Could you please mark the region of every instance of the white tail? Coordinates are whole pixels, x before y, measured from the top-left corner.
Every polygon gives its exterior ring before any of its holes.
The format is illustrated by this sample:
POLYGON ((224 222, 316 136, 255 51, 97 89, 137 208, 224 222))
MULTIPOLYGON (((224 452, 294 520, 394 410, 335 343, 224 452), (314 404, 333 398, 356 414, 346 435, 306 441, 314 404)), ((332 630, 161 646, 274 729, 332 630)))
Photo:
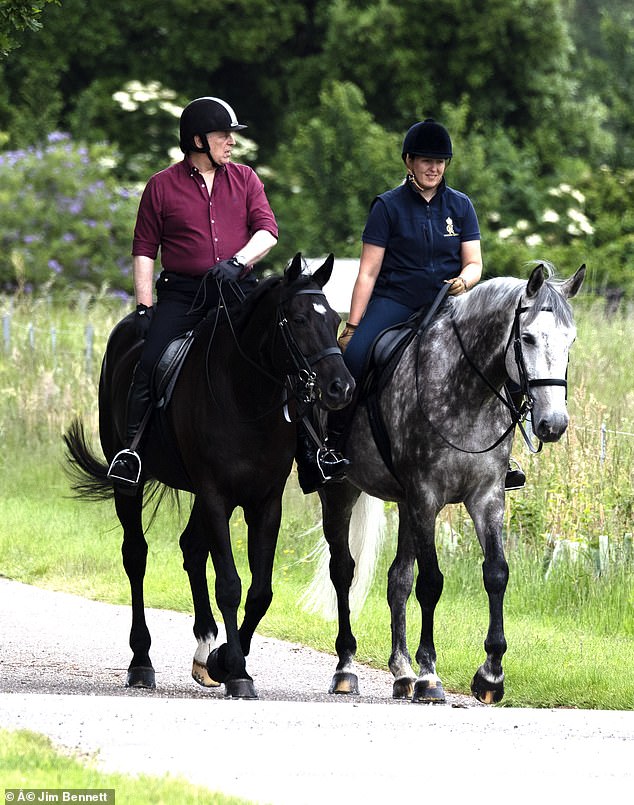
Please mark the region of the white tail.
MULTIPOLYGON (((350 606, 353 617, 359 613, 369 591, 374 575, 377 558, 385 537, 385 514, 383 501, 362 493, 353 508, 349 531, 349 548, 355 563, 355 570, 350 592, 350 606)), ((301 597, 300 602, 305 611, 318 614, 328 620, 335 620, 337 616, 337 604, 335 591, 331 581, 329 572, 330 552, 327 542, 322 538, 310 556, 319 558, 313 579, 301 597)))

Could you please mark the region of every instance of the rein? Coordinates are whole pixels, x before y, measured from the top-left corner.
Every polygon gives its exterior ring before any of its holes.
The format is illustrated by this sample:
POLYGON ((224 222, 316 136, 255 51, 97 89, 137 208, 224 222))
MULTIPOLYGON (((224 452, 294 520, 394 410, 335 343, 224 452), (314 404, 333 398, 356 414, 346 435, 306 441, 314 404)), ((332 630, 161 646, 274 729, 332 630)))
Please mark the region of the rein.
MULTIPOLYGON (((212 383, 209 374, 209 357, 215 333, 218 325, 221 307, 224 308, 226 318, 239 354, 248 363, 274 384, 291 391, 293 397, 305 405, 313 403, 316 398, 316 374, 313 368, 319 361, 331 355, 343 355, 338 346, 329 347, 307 356, 302 352, 291 330, 284 308, 284 302, 280 301, 277 306, 276 323, 291 361, 292 369, 287 375, 285 380, 280 380, 243 352, 222 291, 222 287, 219 282, 219 295, 221 304, 216 311, 216 317, 207 349, 206 365, 208 390, 213 397, 212 383)), ((242 422, 253 422, 268 416, 276 410, 283 409, 285 418, 290 422, 288 411, 289 395, 285 394, 282 401, 273 405, 258 417, 242 422)), ((326 297, 322 289, 306 289, 295 292, 292 297, 307 294, 326 297)))

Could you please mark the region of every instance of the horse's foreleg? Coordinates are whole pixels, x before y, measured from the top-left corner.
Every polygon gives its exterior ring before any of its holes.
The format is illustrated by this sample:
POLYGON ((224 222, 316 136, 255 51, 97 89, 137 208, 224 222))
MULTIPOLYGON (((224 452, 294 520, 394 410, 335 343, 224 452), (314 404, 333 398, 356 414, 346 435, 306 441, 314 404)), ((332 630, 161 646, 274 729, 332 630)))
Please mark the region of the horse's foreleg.
POLYGON ((129 580, 131 593, 132 623, 129 642, 133 655, 127 674, 126 687, 155 688, 155 674, 149 655, 151 640, 144 613, 144 579, 146 568, 148 546, 143 534, 142 517, 143 493, 141 487, 134 496, 128 496, 115 491, 115 505, 117 514, 123 528, 122 556, 124 568, 129 580))
POLYGON ((230 698, 257 698, 257 694, 251 678, 247 673, 244 653, 241 644, 238 630, 237 615, 242 593, 242 584, 233 558, 227 513, 212 504, 205 508, 205 515, 200 519, 210 540, 210 552, 216 575, 215 596, 225 626, 226 642, 212 651, 207 659, 207 670, 211 678, 225 684, 225 697, 230 698))
POLYGON ((509 575, 509 570, 504 554, 502 542, 502 526, 503 504, 495 500, 493 508, 470 511, 480 541, 484 551, 483 572, 483 580, 489 603, 489 626, 484 645, 487 656, 486 660, 475 673, 471 685, 472 694, 479 700, 487 704, 500 702, 504 694, 504 674, 502 666, 502 659, 507 647, 504 631, 503 618, 503 601, 509 575))
POLYGON ((220 683, 210 677, 207 668, 207 658, 214 648, 218 632, 218 628, 212 613, 207 580, 207 560, 209 553, 209 545, 198 519, 196 502, 195 501, 188 523, 180 538, 180 545, 183 556, 183 566, 188 575, 191 589, 194 609, 194 635, 198 644, 193 660, 192 678, 203 687, 217 687, 220 683))
POLYGON ((404 520, 406 513, 399 520, 399 540, 395 558, 388 572, 387 598, 391 614, 392 651, 389 660, 389 667, 395 679, 393 686, 393 699, 412 699, 416 677, 411 665, 411 659, 407 646, 406 623, 406 607, 413 585, 415 556, 410 533, 406 528, 404 520))
POLYGON ((272 579, 275 552, 282 514, 281 501, 283 490, 279 490, 279 495, 274 495, 273 500, 265 503, 259 501, 254 505, 243 508, 248 528, 248 557, 252 580, 245 601, 244 618, 239 630, 241 646, 245 656, 249 655, 252 638, 258 625, 267 611, 273 598, 272 579))
POLYGON ((324 486, 319 491, 322 507, 323 530, 330 549, 330 577, 336 593, 338 620, 338 631, 335 646, 339 660, 329 690, 330 694, 359 694, 358 678, 354 668, 354 659, 357 648, 357 643, 352 630, 350 616, 350 589, 353 580, 355 563, 350 552, 348 535, 352 509, 360 494, 358 490, 349 483, 338 483, 324 486))
POLYGON ((438 564, 435 542, 435 523, 437 512, 428 507, 405 510, 405 506, 400 506, 399 541, 411 538, 415 547, 419 573, 416 585, 416 594, 421 610, 421 627, 420 640, 416 656, 419 667, 419 674, 414 686, 412 701, 419 703, 444 703, 445 695, 441 680, 436 673, 436 652, 434 642, 434 616, 436 607, 442 593, 444 579, 438 564), (407 535, 400 536, 403 528, 407 530, 407 535))

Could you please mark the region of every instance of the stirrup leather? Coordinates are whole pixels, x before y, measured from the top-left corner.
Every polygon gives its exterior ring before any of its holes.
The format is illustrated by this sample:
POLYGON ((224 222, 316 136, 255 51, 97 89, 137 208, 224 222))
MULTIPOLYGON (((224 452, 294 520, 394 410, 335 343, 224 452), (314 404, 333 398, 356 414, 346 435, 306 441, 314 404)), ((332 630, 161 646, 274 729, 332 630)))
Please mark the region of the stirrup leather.
POLYGON ((141 474, 141 459, 138 453, 134 450, 128 448, 124 448, 115 455, 111 463, 107 473, 107 477, 112 480, 122 482, 133 486, 138 485, 141 474), (115 467, 118 461, 123 461, 125 464, 125 458, 130 458, 136 462, 136 478, 134 479, 117 474, 115 467))

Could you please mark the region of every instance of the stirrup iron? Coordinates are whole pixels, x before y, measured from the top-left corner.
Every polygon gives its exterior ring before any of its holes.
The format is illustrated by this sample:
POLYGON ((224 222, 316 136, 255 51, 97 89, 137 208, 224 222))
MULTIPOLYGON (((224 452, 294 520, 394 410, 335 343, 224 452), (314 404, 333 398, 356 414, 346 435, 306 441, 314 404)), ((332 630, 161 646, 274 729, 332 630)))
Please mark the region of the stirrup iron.
POLYGON ((128 448, 124 448, 115 455, 111 463, 106 476, 111 480, 120 482, 132 486, 137 486, 139 482, 141 474, 141 459, 139 455, 135 450, 128 448), (127 458, 132 459, 136 464, 136 477, 132 478, 117 474, 116 470, 113 469, 119 460, 129 466, 127 458))
POLYGON ((345 476, 346 469, 350 463, 344 456, 333 448, 323 446, 318 448, 316 456, 318 469, 322 476, 324 482, 335 479, 342 480, 345 476))

